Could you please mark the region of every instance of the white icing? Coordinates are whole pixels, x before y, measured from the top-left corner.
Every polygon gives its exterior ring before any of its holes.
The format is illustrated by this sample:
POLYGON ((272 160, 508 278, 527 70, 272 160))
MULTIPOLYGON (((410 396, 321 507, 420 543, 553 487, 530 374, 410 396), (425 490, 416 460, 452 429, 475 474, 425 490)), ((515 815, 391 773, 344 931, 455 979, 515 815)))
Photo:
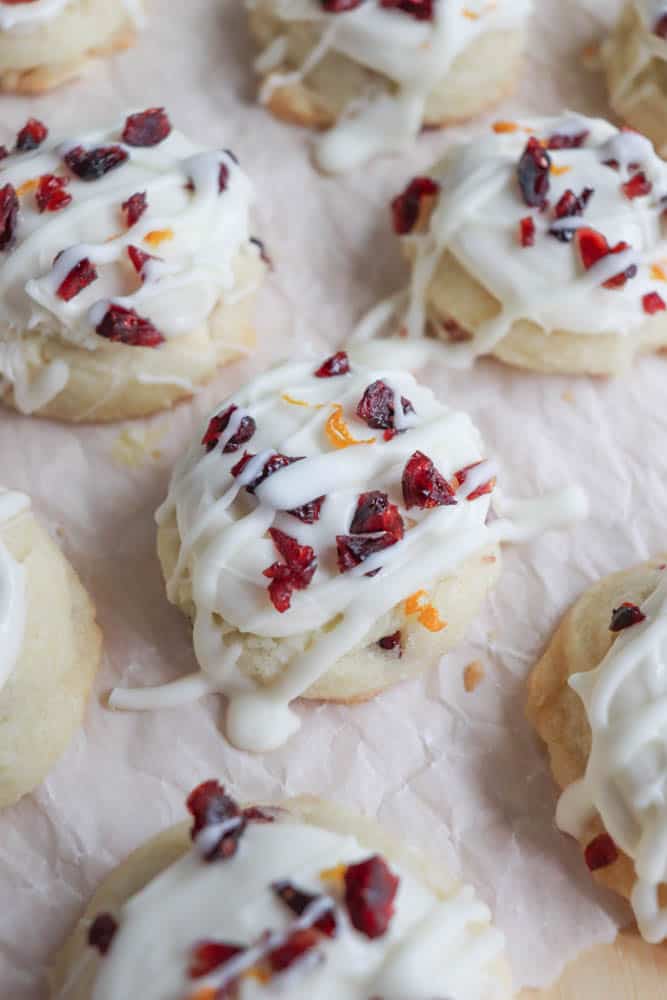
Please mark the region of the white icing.
POLYGON ((653 30, 659 18, 667 12, 667 2, 664 0, 634 0, 634 6, 638 11, 648 31, 656 41, 662 43, 662 56, 664 59, 664 50, 665 40, 658 37, 653 34, 653 30))
MULTIPOLYGON (((352 836, 338 834, 288 819, 268 824, 250 823, 241 838, 237 855, 223 862, 205 864, 196 848, 161 874, 124 905, 110 952, 101 962, 91 1000, 114 1000, 141 995, 142 1000, 183 1000, 207 985, 220 987, 286 940, 292 930, 310 926, 331 907, 330 885, 321 879, 322 871, 368 858, 371 853, 352 836), (187 964, 195 943, 210 939, 255 946, 230 961, 221 971, 199 980, 188 979, 187 964), (298 917, 273 895, 270 884, 286 879, 307 892, 324 896, 298 917), (264 930, 272 932, 269 940, 258 943, 264 930)), ((338 936, 334 939, 322 938, 319 961, 312 955, 264 985, 254 978, 242 978, 238 1000, 257 1000, 269 996, 288 996, 293 1000, 360 1000, 382 996, 383 1000, 431 1000, 436 996, 456 1000, 493 1000, 505 994, 495 966, 503 952, 503 936, 490 925, 491 914, 469 886, 455 889, 444 899, 406 870, 390 861, 390 866, 400 879, 394 914, 387 935, 372 941, 352 928, 343 905, 337 904, 338 936)))
MULTIPOLYGON (((401 10, 384 8, 375 0, 368 0, 351 11, 333 14, 324 11, 319 0, 273 0, 274 14, 284 22, 311 22, 321 30, 320 42, 297 72, 270 76, 260 98, 266 101, 274 87, 299 82, 330 52, 338 53, 386 77, 395 85, 396 93, 359 95, 360 100, 350 107, 337 125, 318 141, 316 154, 319 164, 328 171, 345 170, 361 164, 378 153, 404 150, 416 138, 424 121, 428 97, 445 78, 454 61, 481 35, 491 31, 521 29, 532 8, 532 0, 471 0, 463 4, 454 0, 435 0, 433 21, 421 21, 401 10)), ((257 60, 259 72, 266 72, 281 61, 284 51, 275 41, 257 60)), ((248 8, 257 7, 257 0, 245 0, 248 8)))
POLYGON ((0 376, 16 385, 17 403, 29 412, 54 397, 66 381, 63 363, 42 380, 36 406, 25 378, 26 357, 21 335, 35 332, 92 351, 106 342, 94 331, 112 301, 150 320, 167 340, 187 335, 207 320, 220 298, 230 300, 252 292, 236 279, 234 269, 239 253, 258 254, 258 248, 250 242, 249 211, 255 196, 250 182, 229 152, 206 151, 175 130, 157 146, 149 148, 124 147, 130 159, 95 182, 80 180, 65 167, 62 156, 75 146, 94 147, 119 143, 125 119, 117 128, 63 141, 49 139, 33 153, 14 153, 0 163, 0 187, 10 182, 16 190, 45 174, 68 175, 71 203, 61 211, 38 213, 33 189, 23 191, 15 244, 0 254, 0 376), (68 272, 86 256, 96 266, 98 278, 67 303, 55 294, 68 272), (146 192, 148 207, 137 223, 128 230, 122 206, 136 192, 146 192), (126 253, 130 244, 161 259, 147 263, 139 277, 126 253), (222 164, 229 170, 226 190, 219 192, 219 174, 222 164), (157 247, 144 239, 151 232, 168 235, 157 247))
POLYGON ((576 837, 582 836, 589 822, 598 814, 615 843, 633 860, 637 877, 631 900, 640 931, 646 940, 654 944, 667 938, 667 909, 659 903, 658 887, 667 881, 667 574, 663 573, 658 586, 641 608, 647 619, 622 631, 616 637, 608 653, 596 669, 570 677, 570 684, 584 703, 592 735, 592 744, 584 778, 567 787, 559 802, 556 819, 560 828, 576 837))
MULTIPOLYGON (((0 692, 9 678, 16 664, 22 646, 25 627, 26 613, 25 570, 13 557, 0 538, 0 692)), ((0 528, 30 507, 28 498, 20 493, 0 489, 0 528)))
MULTIPOLYGON (((488 462, 459 489, 457 505, 406 511, 400 484, 407 460, 417 450, 424 452, 448 481, 459 470, 485 458, 482 438, 466 414, 445 407, 402 366, 407 354, 383 348, 384 360, 371 369, 351 358, 352 372, 345 377, 314 378, 315 362, 288 364, 260 376, 215 410, 222 413, 232 402, 237 408, 218 447, 208 454, 200 443, 205 427, 175 467, 167 500, 157 514, 160 524, 175 515, 180 539, 179 561, 167 587, 170 600, 177 601, 185 586, 194 603, 194 651, 211 688, 228 696, 227 735, 239 747, 261 752, 281 745, 299 725, 289 705, 347 654, 380 638, 389 613, 409 596, 456 572, 464 560, 493 542, 518 535, 527 536, 585 514, 585 503, 579 492, 560 495, 558 501, 534 502, 524 512, 501 504, 502 518, 486 525, 491 503, 487 494, 469 503, 467 496, 496 473, 488 462), (406 526, 404 539, 341 575, 336 562, 336 536, 348 533, 359 495, 370 490, 384 491, 400 510, 406 526), (280 615, 270 602, 263 570, 281 560, 267 532, 272 524, 313 549, 319 565, 308 589, 293 592, 291 609, 280 615), (401 419, 407 429, 387 442, 356 416, 356 406, 368 386, 378 378, 412 402, 415 412, 401 419), (240 665, 249 665, 262 641, 269 643, 271 656, 285 668, 270 684, 254 683, 240 665), (338 403, 354 439, 374 443, 335 449, 324 428, 338 403), (250 496, 242 487, 255 479, 274 452, 305 458, 273 474, 250 496), (245 413, 253 415, 258 429, 252 439, 239 450, 225 456, 221 451, 245 413), (308 525, 285 512, 326 495, 319 521, 308 525), (229 473, 246 449, 256 455, 236 479, 229 473), (284 396, 310 405, 292 405, 284 396), (369 578, 366 574, 382 567, 381 573, 369 578)), ((111 706, 143 709, 167 704, 164 689, 112 693, 111 706)))
MULTIPOLYGON (((33 0, 27 3, 13 5, 5 3, 0 0, 0 30, 7 31, 30 28, 39 26, 58 17, 66 8, 75 4, 78 0, 33 0)), ((120 0, 137 27, 143 26, 145 19, 142 6, 142 0, 120 0)))
POLYGON ((408 296, 397 296, 376 308, 357 331, 361 337, 372 336, 393 312, 404 312, 404 324, 412 337, 423 334, 427 321, 427 291, 443 252, 447 251, 498 300, 502 308, 497 316, 480 324, 469 341, 445 343, 444 355, 452 365, 466 367, 479 355, 490 352, 518 320, 529 320, 546 330, 595 335, 612 333, 630 336, 651 322, 641 302, 645 293, 656 292, 667 301, 667 284, 652 273, 652 265, 659 264, 667 275, 667 237, 662 219, 667 188, 667 166, 655 153, 649 141, 636 133, 620 132, 606 121, 571 114, 519 124, 514 132, 496 133, 491 129, 471 141, 456 147, 431 174, 441 187, 427 231, 405 237, 417 251, 408 296), (517 179, 517 167, 530 132, 540 137, 586 131, 591 134, 581 148, 548 151, 552 162, 547 212, 532 209, 524 202, 517 179), (574 241, 564 243, 548 233, 549 228, 574 229, 585 226, 600 232, 612 247, 622 240, 630 245, 627 251, 606 256, 586 272, 574 241), (585 188, 594 189, 583 215, 554 220, 553 208, 568 188, 578 197, 585 188), (650 195, 629 200, 620 188, 634 173, 629 164, 639 164, 653 186, 650 195), (528 216, 535 222, 535 246, 522 247, 518 237, 520 220, 528 216), (606 289, 602 282, 633 265, 638 273, 621 288, 606 289), (618 171, 602 164, 612 158, 621 163, 618 171))

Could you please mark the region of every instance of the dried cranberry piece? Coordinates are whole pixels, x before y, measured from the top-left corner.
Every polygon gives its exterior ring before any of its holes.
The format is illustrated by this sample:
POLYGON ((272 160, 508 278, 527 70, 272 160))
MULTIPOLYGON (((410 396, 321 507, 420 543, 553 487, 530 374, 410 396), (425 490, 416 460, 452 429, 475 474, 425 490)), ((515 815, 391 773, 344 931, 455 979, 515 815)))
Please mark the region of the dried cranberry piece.
POLYGON ((68 274, 58 288, 56 294, 63 300, 68 302, 76 296, 85 288, 95 281, 98 277, 96 268, 89 258, 82 258, 68 274))
POLYGON ((260 807, 252 806, 253 807, 248 807, 243 810, 243 816, 248 822, 263 823, 263 824, 275 822, 275 816, 260 807))
POLYGON ((413 179, 401 194, 394 198, 391 204, 391 208, 394 231, 399 235, 405 235, 411 232, 416 224, 420 215, 421 205, 424 198, 437 196, 440 189, 440 184, 429 177, 421 176, 413 179))
POLYGON ((581 147, 586 141, 589 135, 589 130, 583 130, 577 133, 569 134, 553 133, 547 141, 547 146, 549 150, 557 150, 577 148, 581 147))
POLYGON ((399 880, 380 856, 376 855, 349 867, 345 871, 345 903, 353 926, 361 933, 371 939, 379 938, 386 933, 394 913, 394 901, 398 890, 399 880))
POLYGON ((273 261, 263 241, 256 237, 251 237, 249 242, 257 247, 261 259, 269 268, 273 269, 273 261))
POLYGON ((535 240, 535 224, 532 216, 528 216, 521 219, 519 225, 519 239, 521 246, 525 248, 534 246, 535 240))
POLYGON ((118 145, 99 147, 87 151, 83 146, 77 146, 65 154, 64 161, 71 171, 82 180, 89 182, 99 180, 110 171, 119 167, 128 160, 128 153, 118 145))
POLYGON ((321 496, 299 507, 286 512, 297 518, 304 523, 313 524, 319 520, 322 506, 326 498, 325 496, 321 496))
POLYGON ((360 495, 348 535, 338 535, 336 539, 338 562, 338 566, 341 573, 347 572, 360 564, 373 555, 395 544, 402 539, 404 532, 403 520, 396 505, 390 503, 387 495, 379 491, 373 491, 360 495))
POLYGON ((319 942, 319 936, 316 930, 310 929, 296 930, 284 944, 274 949, 269 954, 267 958, 273 972, 282 972, 301 960, 304 956, 315 948, 319 942))
POLYGON ((290 608, 292 593, 296 590, 304 590, 309 586, 317 568, 317 560, 313 549, 309 546, 299 544, 297 540, 276 528, 270 528, 269 532, 274 544, 284 561, 275 563, 263 571, 263 575, 272 580, 269 586, 269 596, 278 613, 284 613, 290 608))
POLYGON ((349 357, 345 351, 339 351, 324 361, 322 365, 314 372, 314 376, 318 378, 325 378, 341 376, 350 373, 349 357))
POLYGON ((610 626, 610 632, 618 632, 640 623, 644 621, 646 616, 637 605, 631 602, 624 602, 617 608, 613 610, 610 626))
POLYGON ((64 190, 68 182, 68 178, 51 175, 42 175, 40 179, 35 195, 37 206, 39 213, 60 211, 73 201, 70 193, 64 190))
POLYGON ((96 948, 103 957, 108 954, 118 929, 118 921, 109 913, 103 913, 96 917, 90 927, 88 933, 88 942, 89 946, 96 948))
POLYGON ((5 250, 12 244, 16 231, 17 221, 19 209, 19 200, 15 189, 10 183, 0 189, 0 250, 5 250))
MULTIPOLYGON (((393 390, 380 379, 368 386, 356 409, 357 414, 370 428, 395 430, 395 396, 393 390)), ((404 414, 415 413, 414 408, 408 399, 401 397, 401 402, 404 414)))
POLYGON ((220 166, 219 177, 219 191, 220 193, 224 192, 227 188, 229 179, 229 169, 226 164, 222 163, 220 166))
POLYGON ((126 222, 128 229, 137 223, 147 209, 147 201, 146 192, 137 192, 122 204, 122 209, 126 216, 126 222))
POLYGON ((37 148, 44 142, 48 135, 48 129, 42 122, 34 118, 30 118, 22 129, 17 133, 16 148, 17 152, 28 152, 37 148))
POLYGON ((385 636, 378 640, 377 645, 382 649, 389 652, 398 650, 398 658, 402 657, 402 636, 400 628, 393 634, 385 636))
MULTIPOLYGON (((271 886, 273 892, 294 914, 301 916, 311 904, 323 899, 322 894, 312 894, 300 889, 287 881, 280 881, 271 886)), ((326 911, 312 926, 331 939, 336 936, 338 927, 334 907, 332 902, 331 909, 326 911)))
POLYGON ((551 164, 551 160, 547 152, 535 137, 530 137, 520 159, 518 167, 518 180, 524 201, 528 206, 541 208, 546 204, 546 200, 550 187, 550 180, 549 175, 551 164))
POLYGON ((380 0, 380 6, 384 8, 397 9, 406 13, 421 21, 433 19, 433 14, 434 0, 380 0))
POLYGON ((172 126, 164 108, 152 108, 142 112, 131 115, 127 118, 122 135, 123 142, 134 147, 152 147, 158 145, 171 134, 172 126))
POLYGON ((164 337, 149 320, 138 315, 134 310, 125 308, 112 303, 103 318, 96 328, 96 332, 101 336, 113 342, 118 342, 130 346, 155 348, 164 342, 164 337))
MULTIPOLYGON (((337 562, 340 573, 348 572, 377 553, 395 544, 398 540, 394 535, 385 532, 380 535, 372 538, 352 535, 336 535, 337 557, 337 562)), ((375 575, 380 570, 376 570, 366 575, 375 575)))
POLYGON ((667 12, 658 18, 654 26, 653 31, 654 34, 663 39, 667 39, 667 12))
POLYGON ((649 315, 653 315, 658 312, 666 310, 666 304, 662 297, 656 292, 651 292, 643 295, 642 302, 644 311, 649 315))
MULTIPOLYGON (((556 204, 554 210, 554 219, 582 216, 594 192, 593 188, 584 188, 578 197, 571 189, 567 189, 556 204)), ((574 235, 575 229, 550 228, 548 233, 563 242, 570 242, 574 235)))
POLYGON ((194 819, 191 831, 191 837, 194 842, 202 832, 213 827, 222 828, 218 839, 212 844, 207 844, 204 856, 207 861, 229 858, 237 852, 238 844, 246 825, 246 820, 239 806, 226 792, 224 787, 214 780, 210 780, 196 787, 188 798, 186 804, 194 819))
MULTIPOLYGON (((238 408, 233 404, 212 418, 201 443, 206 446, 207 453, 212 451, 217 445, 223 432, 227 429, 231 416, 238 408)), ((244 415, 237 430, 226 444, 223 450, 224 455, 238 450, 240 446, 252 438, 256 430, 256 422, 250 415, 244 415)))
MULTIPOLYGON (((268 459, 259 475, 245 487, 249 493, 254 494, 257 487, 268 477, 281 469, 299 461, 303 461, 304 456, 290 457, 277 453, 268 459)), ((294 516, 303 522, 311 524, 318 520, 325 497, 321 496, 314 499, 297 508, 285 512, 294 516)), ((237 477, 241 474, 254 455, 245 451, 241 459, 230 470, 232 476, 237 477)))
POLYGON ((247 950, 243 945, 214 941, 202 941, 193 949, 188 970, 190 978, 195 979, 207 976, 220 969, 231 960, 247 950))
POLYGON ((0 160, 2 160, 8 157, 9 155, 9 151, 6 146, 2 145, 0 145, 0 160))
POLYGON ((584 855, 586 863, 590 871, 595 871, 609 866, 617 860, 618 856, 618 850, 615 843, 610 835, 606 833, 602 833, 592 840, 585 849, 584 855))
MULTIPOLYGON (((482 484, 472 491, 466 498, 468 501, 472 501, 484 495, 491 494, 497 481, 493 478, 482 484)), ((464 485, 471 470, 478 467, 483 462, 475 462, 457 471, 454 475, 454 479, 458 484, 459 488, 464 485)))
MULTIPOLYGON (((630 248, 623 240, 611 248, 605 237, 597 231, 589 228, 582 228, 577 230, 575 238, 584 268, 588 270, 601 259, 610 254, 616 254, 630 248)), ((630 265, 626 270, 602 283, 603 287, 611 289, 623 287, 627 281, 636 275, 637 269, 635 265, 630 265)))
POLYGON ((648 179, 643 171, 639 171, 632 176, 628 181, 621 185, 621 189, 626 198, 633 200, 639 197, 650 194, 653 188, 652 182, 648 179))
POLYGON ((320 0, 322 9, 328 13, 341 13, 357 8, 364 0, 320 0))
POLYGON ((402 477, 402 488, 405 505, 408 510, 414 507, 425 509, 447 505, 455 505, 457 501, 453 491, 449 484, 437 469, 431 459, 419 451, 415 451, 405 466, 402 477))
POLYGON ((138 274, 141 274, 147 261, 159 259, 154 256, 143 251, 139 248, 133 245, 129 245, 127 248, 127 253, 134 268, 138 274))

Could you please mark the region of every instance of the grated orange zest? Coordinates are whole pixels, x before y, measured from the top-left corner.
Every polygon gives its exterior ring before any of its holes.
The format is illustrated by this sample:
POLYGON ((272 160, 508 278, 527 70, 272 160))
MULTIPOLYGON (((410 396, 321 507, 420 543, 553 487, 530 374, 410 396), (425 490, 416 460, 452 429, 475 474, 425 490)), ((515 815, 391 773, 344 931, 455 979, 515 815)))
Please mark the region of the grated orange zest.
POLYGON ((340 449, 351 446, 364 444, 368 445, 375 444, 375 438, 366 439, 360 440, 353 437, 343 417, 343 408, 341 404, 333 404, 333 411, 326 422, 325 428, 327 436, 334 447, 340 449))
POLYGON ((147 233, 144 237, 144 242, 156 248, 164 242, 174 239, 174 231, 170 228, 162 230, 154 230, 147 233))

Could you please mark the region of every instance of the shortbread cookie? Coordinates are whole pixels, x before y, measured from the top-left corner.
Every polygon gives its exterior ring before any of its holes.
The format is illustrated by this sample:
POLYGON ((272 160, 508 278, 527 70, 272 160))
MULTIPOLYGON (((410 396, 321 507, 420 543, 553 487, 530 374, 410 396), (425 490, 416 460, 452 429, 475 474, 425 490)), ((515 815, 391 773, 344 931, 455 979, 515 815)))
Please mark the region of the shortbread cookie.
POLYGON ((464 4, 447 0, 246 0, 253 34, 263 50, 255 65, 262 80, 260 98, 278 118, 329 131, 315 147, 318 164, 327 171, 345 170, 361 164, 379 153, 401 151, 412 145, 423 127, 438 127, 470 118, 504 98, 514 87, 522 57, 525 26, 533 0, 472 0, 464 4))
POLYGON ((131 115, 115 129, 53 141, 42 123, 32 118, 18 134, 14 148, 0 163, 0 385, 6 400, 21 411, 67 420, 114 420, 149 414, 189 395, 222 364, 246 354, 254 340, 250 320, 254 294, 266 270, 262 244, 250 235, 250 210, 254 197, 251 185, 231 151, 206 151, 174 130, 164 109, 155 108, 131 115))
MULTIPOLYGON (((116 708, 154 709, 216 690, 228 696, 227 734, 241 748, 262 752, 280 746, 299 725, 288 704, 297 697, 346 702, 364 700, 387 687, 430 668, 459 641, 499 572, 499 541, 516 535, 517 524, 501 519, 488 524, 497 473, 478 432, 466 414, 448 409, 404 370, 391 350, 383 352, 384 364, 369 369, 341 352, 324 361, 287 364, 259 377, 219 407, 175 468, 166 502, 158 512, 160 554, 169 598, 193 620, 195 650, 202 673, 161 689, 113 692, 111 703, 116 708)), ((581 511, 582 499, 577 493, 543 514, 560 522, 581 511)))
POLYGON ((601 60, 606 76, 611 106, 624 121, 649 137, 663 157, 667 152, 667 4, 662 0, 628 0, 613 31, 600 50, 601 60))
POLYGON ((554 775, 563 792, 556 813, 560 828, 579 839, 594 877, 631 900, 641 934, 650 942, 667 940, 667 802, 664 795, 667 772, 667 569, 662 557, 604 579, 581 597, 564 619, 548 649, 529 680, 528 715, 548 747, 554 775))
POLYGON ((137 29, 144 24, 144 0, 0 0, 0 90, 25 94, 42 93, 78 75, 90 60, 128 47, 133 43, 137 29))
MULTIPOLYGON (((464 368, 480 355, 491 354, 512 365, 544 372, 618 374, 627 369, 636 355, 659 350, 667 344, 667 233, 664 216, 664 199, 667 194, 667 165, 657 157, 649 141, 636 133, 620 132, 605 121, 569 114, 563 117, 524 122, 498 122, 480 137, 454 148, 429 176, 416 177, 392 204, 394 226, 413 265, 410 288, 396 300, 401 322, 413 337, 427 331, 444 340, 448 362, 464 368)), ((366 329, 373 330, 372 315, 366 329)))
POLYGON ((0 807, 10 805, 37 786, 64 751, 82 721, 85 705, 100 661, 101 637, 90 601, 79 580, 53 541, 32 515, 28 498, 21 494, 0 490, 0 807))
POLYGON ((279 808, 239 807, 215 780, 197 787, 187 801, 194 820, 189 836, 185 823, 153 839, 121 865, 100 888, 56 963, 51 1000, 111 1000, 140 996, 144 1000, 211 1000, 218 997, 241 1000, 288 996, 293 1000, 324 1000, 334 996, 351 1000, 446 997, 450 1000, 506 1000, 513 995, 502 934, 491 925, 491 913, 470 886, 461 886, 413 850, 392 842, 374 823, 316 799, 297 799, 279 808))

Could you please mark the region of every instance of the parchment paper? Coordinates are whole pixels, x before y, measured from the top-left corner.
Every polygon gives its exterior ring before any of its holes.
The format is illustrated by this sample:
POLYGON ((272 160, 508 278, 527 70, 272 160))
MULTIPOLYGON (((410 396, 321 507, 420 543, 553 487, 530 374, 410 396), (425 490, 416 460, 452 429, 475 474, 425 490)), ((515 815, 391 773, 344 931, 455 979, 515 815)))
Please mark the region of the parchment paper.
MULTIPOLYGON (((100 879, 144 839, 183 817, 183 797, 198 781, 217 775, 245 799, 269 800, 310 791, 360 807, 396 831, 421 843, 478 886, 505 930, 518 984, 546 985, 578 950, 611 938, 631 914, 616 898, 594 889, 577 846, 553 829, 555 791, 541 750, 523 718, 524 680, 567 605, 599 576, 642 560, 665 547, 665 480, 667 469, 664 358, 647 358, 622 380, 540 377, 483 361, 469 374, 431 368, 428 378, 450 403, 466 408, 478 423, 514 494, 531 495, 576 480, 591 492, 593 515, 575 531, 551 533, 532 544, 506 552, 503 576, 464 645, 425 680, 401 686, 360 708, 303 707, 303 728, 285 749, 264 758, 231 750, 220 734, 221 700, 213 697, 187 708, 145 715, 111 714, 101 700, 113 684, 159 683, 195 669, 187 624, 165 599, 154 546, 153 512, 164 495, 171 463, 204 413, 251 372, 290 352, 340 343, 364 309, 397 287, 406 275, 388 226, 387 200, 464 130, 424 136, 409 157, 383 160, 342 179, 323 179, 308 164, 307 134, 276 122, 252 102, 251 52, 239 0, 152 0, 152 23, 135 50, 95 69, 86 80, 37 101, 0 99, 1 141, 7 141, 30 114, 45 118, 54 132, 72 133, 114 118, 126 109, 166 103, 175 123, 202 141, 234 148, 259 189, 257 231, 266 241, 277 265, 259 303, 259 353, 228 371, 193 404, 131 427, 73 428, 1 412, 0 419, 1 482, 32 494, 35 508, 52 527, 94 597, 106 638, 106 658, 84 729, 39 791, 0 816, 0 996, 5 1000, 45 999, 44 967, 100 879), (463 691, 462 670, 472 659, 483 662, 487 677, 473 694, 463 691)), ((608 113, 601 81, 582 67, 579 51, 617 7, 606 0, 579 5, 558 0, 536 0, 537 12, 526 72, 518 97, 486 118, 511 117, 516 111, 557 112, 565 105, 589 113, 608 113)))

